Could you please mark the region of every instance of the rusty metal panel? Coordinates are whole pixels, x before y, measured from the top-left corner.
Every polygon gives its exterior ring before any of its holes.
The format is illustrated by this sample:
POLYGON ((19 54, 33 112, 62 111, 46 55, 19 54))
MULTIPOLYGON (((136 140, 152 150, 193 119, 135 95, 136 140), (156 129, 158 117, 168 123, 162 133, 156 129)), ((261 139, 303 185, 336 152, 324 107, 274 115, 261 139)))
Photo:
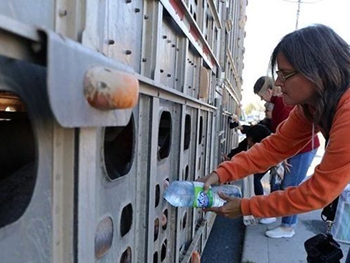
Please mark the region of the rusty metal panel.
MULTIPOLYGON (((237 111, 240 92, 243 51, 242 42, 244 20, 237 21, 245 11, 245 1, 193 0, 125 0, 92 0, 31 1, 31 5, 22 0, 0 2, 0 29, 6 38, 1 41, 6 47, 1 49, 1 55, 9 57, 13 54, 17 61, 0 56, 0 120, 14 115, 5 111, 6 106, 22 108, 18 104, 17 96, 25 102, 24 111, 30 118, 35 136, 32 140, 20 135, 17 144, 29 146, 35 140, 35 180, 26 209, 16 220, 0 227, 0 252, 7 262, 74 262, 78 263, 107 262, 189 262, 193 251, 203 251, 215 218, 214 214, 204 214, 200 209, 171 207, 162 197, 166 185, 172 180, 193 180, 208 173, 217 166, 221 150, 227 150, 234 142, 235 134, 228 129, 228 115, 237 111), (133 109, 107 110, 97 109, 90 105, 84 95, 84 80, 92 65, 132 75, 139 81, 140 91, 138 103, 133 109), (229 14, 234 14, 232 23, 227 20, 229 14), (35 24, 45 27, 39 31, 35 24), (10 55, 6 50, 14 50, 10 55), (226 30, 228 35, 220 34, 226 30), (229 50, 225 49, 227 41, 229 50)), ((15 135, 0 127, 0 134, 15 135)), ((23 134, 26 129, 16 129, 23 134)))
POLYGON ((175 89, 180 91, 184 90, 182 85, 183 81, 183 62, 185 54, 184 43, 185 45, 185 37, 180 31, 170 16, 165 12, 163 12, 161 32, 161 36, 159 41, 159 45, 157 65, 156 69, 155 78, 159 77, 159 82, 167 86, 175 89))
POLYGON ((153 99, 153 106, 152 123, 155 128, 153 131, 155 135, 152 148, 158 149, 152 153, 151 162, 149 196, 149 221, 148 226, 149 232, 148 236, 147 257, 147 262, 154 260, 157 262, 173 262, 179 253, 176 247, 177 220, 175 222, 176 214, 176 209, 173 208, 162 198, 165 187, 172 181, 179 176, 180 151, 181 145, 180 146, 181 116, 181 105, 173 102, 163 100, 153 99))
POLYGON ((122 63, 132 68, 135 72, 140 73, 142 45, 142 32, 144 17, 144 1, 138 0, 122 1, 102 0, 104 1, 86 0, 86 22, 85 29, 83 33, 83 44, 88 46, 106 56, 122 63))
POLYGON ((199 98, 199 93, 200 73, 202 60, 201 58, 190 46, 187 52, 187 57, 185 66, 186 70, 186 75, 184 87, 184 93, 191 96, 195 98, 199 98))

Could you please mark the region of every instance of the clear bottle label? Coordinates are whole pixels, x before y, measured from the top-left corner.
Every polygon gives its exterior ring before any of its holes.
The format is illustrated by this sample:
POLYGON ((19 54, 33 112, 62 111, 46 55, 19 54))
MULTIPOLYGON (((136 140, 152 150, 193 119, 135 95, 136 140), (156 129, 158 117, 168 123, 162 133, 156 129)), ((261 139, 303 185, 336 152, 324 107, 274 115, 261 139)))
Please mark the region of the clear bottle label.
POLYGON ((197 207, 202 208, 202 207, 207 208, 212 206, 213 204, 213 194, 210 188, 206 194, 203 190, 203 185, 205 185, 201 182, 192 182, 194 183, 194 187, 195 199, 193 203, 193 207, 197 207))

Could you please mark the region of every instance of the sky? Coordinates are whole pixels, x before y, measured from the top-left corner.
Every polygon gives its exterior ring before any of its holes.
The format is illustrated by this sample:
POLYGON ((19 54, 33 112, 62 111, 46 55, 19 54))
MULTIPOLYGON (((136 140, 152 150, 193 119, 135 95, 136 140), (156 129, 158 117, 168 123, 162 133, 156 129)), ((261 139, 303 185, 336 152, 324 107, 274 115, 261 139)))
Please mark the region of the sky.
MULTIPOLYGON (((245 51, 244 58, 243 81, 243 89, 242 102, 243 108, 250 103, 261 103, 260 98, 253 93, 253 87, 256 80, 261 76, 267 74, 270 55, 275 47, 283 36, 295 30, 296 26, 298 5, 298 0, 249 0, 246 10, 247 20, 245 28, 246 34, 244 41, 245 51)), ((321 23, 329 26, 332 28, 350 44, 350 17, 349 13, 350 7, 350 0, 305 0, 301 2, 298 23, 298 29, 316 23, 321 23)))

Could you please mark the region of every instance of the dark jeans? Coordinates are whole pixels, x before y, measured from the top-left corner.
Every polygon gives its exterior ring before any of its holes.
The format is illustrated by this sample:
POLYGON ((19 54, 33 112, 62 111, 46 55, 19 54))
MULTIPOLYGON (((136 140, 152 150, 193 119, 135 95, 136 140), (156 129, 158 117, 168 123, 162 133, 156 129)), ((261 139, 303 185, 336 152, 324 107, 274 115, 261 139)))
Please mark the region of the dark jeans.
POLYGON ((254 191, 255 195, 262 195, 264 194, 264 190, 262 185, 261 180, 266 173, 268 171, 264 171, 266 172, 254 174, 254 191))

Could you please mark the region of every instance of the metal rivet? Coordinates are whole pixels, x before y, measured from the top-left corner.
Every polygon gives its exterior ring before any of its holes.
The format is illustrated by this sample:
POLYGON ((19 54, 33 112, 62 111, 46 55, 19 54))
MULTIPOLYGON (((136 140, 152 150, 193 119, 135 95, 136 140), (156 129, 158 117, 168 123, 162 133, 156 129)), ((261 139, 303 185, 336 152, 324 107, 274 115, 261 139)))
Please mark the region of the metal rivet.
POLYGON ((139 13, 140 11, 140 9, 139 8, 135 8, 135 13, 139 13))
POLYGON ((132 54, 132 51, 128 50, 125 51, 126 55, 128 55, 132 54))
POLYGON ((59 16, 62 17, 66 16, 68 12, 66 12, 68 11, 64 9, 60 9, 59 12, 59 16))
POLYGON ((111 45, 115 44, 115 41, 111 39, 109 41, 108 39, 108 44, 111 45))

